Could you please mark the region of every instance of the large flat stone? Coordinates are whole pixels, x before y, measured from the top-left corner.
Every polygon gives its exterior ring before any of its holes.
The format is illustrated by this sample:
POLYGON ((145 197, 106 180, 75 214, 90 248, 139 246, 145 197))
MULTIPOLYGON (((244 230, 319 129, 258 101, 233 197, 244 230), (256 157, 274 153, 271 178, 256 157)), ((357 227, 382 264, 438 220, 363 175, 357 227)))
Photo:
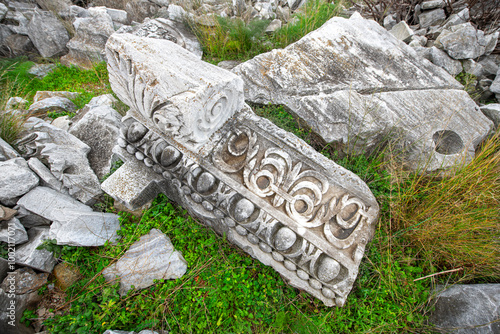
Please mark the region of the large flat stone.
POLYGON ((112 244, 116 242, 119 238, 117 232, 120 228, 117 214, 96 212, 70 212, 65 212, 69 218, 64 220, 56 220, 51 224, 50 229, 49 238, 56 240, 58 245, 63 245, 93 247, 101 246, 108 242, 112 244))
POLYGON ((473 100, 462 90, 462 86, 444 70, 421 58, 416 51, 398 40, 375 22, 355 17, 348 19, 334 17, 317 30, 285 48, 262 54, 234 68, 233 72, 238 74, 245 80, 245 98, 252 102, 263 104, 283 104, 306 123, 316 133, 327 142, 339 143, 344 150, 361 153, 368 152, 388 142, 397 148, 397 154, 404 159, 410 168, 429 171, 449 167, 459 161, 470 161, 474 155, 475 146, 485 138, 492 128, 492 123, 482 115, 473 100), (453 148, 441 148, 443 142, 449 143, 453 148), (439 140, 443 136, 453 138, 449 140, 439 140), (451 99, 457 103, 450 104, 451 99))
POLYGON ((44 187, 36 187, 24 196, 18 201, 18 205, 50 221, 64 221, 72 217, 67 212, 75 212, 86 213, 93 212, 91 208, 74 199, 68 195, 63 194, 50 188, 44 187))
POLYGON ((67 52, 66 44, 68 43, 70 37, 66 29, 62 23, 52 12, 35 10, 28 27, 28 35, 42 57, 53 57, 61 55, 67 52))
POLYGON ((15 158, 0 163, 0 201, 3 201, 20 196, 25 194, 38 185, 39 180, 35 173, 32 172, 27 163, 23 158, 15 158))
POLYGON ((454 285, 446 289, 441 285, 436 288, 437 295, 434 299, 435 304, 435 308, 430 317, 430 323, 435 325, 436 329, 441 333, 466 334, 492 334, 500 332, 500 324, 498 320, 500 317, 500 284, 472 284, 470 285, 454 285))
POLYGON ((187 50, 170 41, 150 38, 143 38, 129 34, 114 34, 108 41, 106 48, 111 87, 123 102, 141 113, 148 120, 148 124, 196 153, 205 142, 237 111, 242 107, 244 101, 243 90, 243 81, 235 75, 216 66, 204 62, 187 50), (130 77, 135 77, 136 81, 130 81, 130 77))
POLYGON ((174 279, 182 277, 185 273, 187 269, 187 263, 180 252, 174 250, 174 248, 168 236, 156 229, 152 229, 148 234, 143 236, 129 248, 119 260, 103 271, 103 275, 108 282, 120 279, 120 294, 124 296, 133 284, 136 289, 143 289, 152 285, 154 280, 169 279, 174 279))

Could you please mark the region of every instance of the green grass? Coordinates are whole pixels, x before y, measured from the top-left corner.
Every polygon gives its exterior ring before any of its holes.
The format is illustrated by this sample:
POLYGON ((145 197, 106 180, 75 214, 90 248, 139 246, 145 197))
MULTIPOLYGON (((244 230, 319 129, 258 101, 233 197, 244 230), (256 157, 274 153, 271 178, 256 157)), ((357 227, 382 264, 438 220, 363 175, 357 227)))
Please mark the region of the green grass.
POLYGON ((341 0, 331 3, 324 0, 311 0, 296 13, 288 24, 273 33, 264 32, 270 21, 260 20, 245 22, 241 19, 230 19, 217 17, 214 27, 203 26, 189 21, 188 25, 197 37, 201 44, 204 52, 204 60, 214 63, 224 60, 246 60, 264 52, 277 48, 283 48, 301 38, 310 32, 318 28, 328 20, 339 13, 341 0))

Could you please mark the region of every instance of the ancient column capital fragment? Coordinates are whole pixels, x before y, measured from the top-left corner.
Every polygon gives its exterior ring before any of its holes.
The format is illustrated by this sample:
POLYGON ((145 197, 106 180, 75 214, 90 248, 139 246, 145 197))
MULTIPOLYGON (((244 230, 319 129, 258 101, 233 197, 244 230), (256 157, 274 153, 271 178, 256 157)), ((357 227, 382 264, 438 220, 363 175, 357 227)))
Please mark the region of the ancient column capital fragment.
MULTIPOLYGON (((148 169, 144 171, 153 181, 160 175, 167 183, 162 189, 169 198, 179 203, 202 223, 212 228, 255 258, 279 272, 290 284, 311 294, 329 306, 343 305, 353 285, 366 245, 373 235, 379 208, 375 198, 367 186, 359 177, 320 154, 303 141, 253 113, 246 104, 233 101, 242 97, 239 81, 223 69, 215 69, 199 60, 183 59, 179 46, 162 40, 161 53, 154 51, 160 49, 160 45, 149 45, 150 40, 121 35, 108 43, 107 53, 114 55, 116 62, 109 63, 110 79, 113 89, 132 108, 122 120, 124 126, 119 144, 125 158, 141 161, 148 169), (195 151, 151 121, 151 103, 144 110, 143 103, 136 103, 138 95, 147 89, 138 92, 124 89, 145 78, 155 83, 158 101, 169 101, 168 108, 161 109, 165 117, 190 103, 208 104, 211 95, 196 94, 198 100, 176 99, 161 94, 176 86, 176 97, 192 91, 194 86, 200 90, 221 87, 219 91, 227 97, 226 106, 232 106, 221 126, 198 145, 195 151), (145 72, 156 63, 162 64, 166 71, 145 72), (142 45, 135 54, 126 50, 142 45), (126 70, 127 75, 123 75, 122 59, 126 70), (219 82, 225 77, 225 85, 219 82), (179 79, 174 73, 181 73, 179 79)), ((103 189, 113 189, 112 184, 117 181, 125 188, 128 182, 118 170, 118 177, 110 176, 103 184, 103 189)), ((121 201, 120 195, 111 191, 110 195, 121 201)))

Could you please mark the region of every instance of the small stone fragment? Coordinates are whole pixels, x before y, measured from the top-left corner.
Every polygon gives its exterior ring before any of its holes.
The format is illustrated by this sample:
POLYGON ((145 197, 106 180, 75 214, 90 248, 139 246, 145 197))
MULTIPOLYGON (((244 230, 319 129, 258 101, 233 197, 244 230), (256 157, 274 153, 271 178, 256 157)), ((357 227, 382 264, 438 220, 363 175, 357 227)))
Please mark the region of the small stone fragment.
POLYGON ((413 35, 413 30, 409 27, 405 21, 401 21, 393 27, 390 31, 391 34, 395 36, 398 40, 400 40, 404 42, 408 42, 413 35))
POLYGON ((17 211, 8 207, 7 207, 0 205, 0 221, 7 221, 13 218, 17 211))
POLYGON ((424 12, 418 16, 420 25, 423 28, 427 28, 431 26, 438 25, 445 21, 446 17, 444 9, 438 8, 440 9, 436 9, 424 12))
POLYGON ((148 234, 143 236, 127 250, 123 256, 115 263, 103 271, 103 275, 108 282, 113 282, 117 277, 120 281, 120 294, 124 296, 133 284, 136 289, 143 289, 153 284, 153 280, 168 279, 174 279, 182 277, 185 273, 187 269, 187 263, 180 252, 174 250, 174 248, 168 236, 156 229, 152 229, 148 234))
POLYGON ((500 124, 500 104, 496 103, 498 104, 491 104, 485 105, 481 107, 480 108, 484 115, 494 122, 495 128, 498 128, 500 124))
POLYGON ((77 109, 74 103, 68 99, 63 97, 49 97, 51 98, 46 98, 37 102, 33 103, 30 107, 28 111, 32 114, 44 114, 48 112, 73 112, 77 109))
POLYGON ((58 264, 54 267, 53 274, 56 280, 56 286, 62 290, 65 290, 75 283, 80 280, 82 276, 79 271, 76 267, 65 262, 63 262, 58 264))
POLYGON ((429 1, 425 1, 421 3, 421 9, 424 10, 428 10, 438 8, 442 8, 446 5, 445 4, 444 0, 431 0, 429 1))
POLYGON ((19 153, 13 149, 10 145, 1 138, 0 139, 0 161, 5 161, 19 157, 19 153))
POLYGON ((25 194, 38 185, 39 180, 35 173, 29 168, 27 162, 22 158, 15 158, 0 163, 0 201, 2 201, 21 196, 25 194))
POLYGON ((28 165, 31 169, 33 171, 37 174, 40 179, 40 185, 42 186, 51 188, 59 192, 67 193, 67 190, 63 186, 62 182, 56 179, 54 175, 50 171, 39 159, 35 158, 28 159, 28 165))
POLYGON ((41 246, 45 240, 49 239, 49 227, 33 227, 28 232, 28 242, 16 248, 15 259, 17 264, 26 266, 49 273, 51 272, 56 263, 52 253, 44 249, 37 249, 37 247, 41 246))
MULTIPOLYGON (((34 64, 27 73, 37 76, 38 78, 42 78, 49 74, 51 72, 56 68, 56 64, 34 64)), ((36 102, 35 98, 34 101, 36 102)))
POLYGON ((28 101, 23 98, 19 97, 10 97, 5 106, 5 110, 11 110, 24 109, 28 101))
POLYGON ((0 222, 0 241, 5 243, 12 244, 10 243, 17 245, 22 244, 28 241, 28 235, 24 227, 17 218, 14 217, 9 220, 0 222))
POLYGON ((77 92, 61 91, 37 91, 33 99, 34 102, 38 102, 45 99, 57 97, 65 98, 70 100, 75 99, 81 94, 77 92))
POLYGON ((281 20, 277 19, 272 20, 266 29, 265 32, 268 33, 272 33, 281 28, 282 24, 281 20))

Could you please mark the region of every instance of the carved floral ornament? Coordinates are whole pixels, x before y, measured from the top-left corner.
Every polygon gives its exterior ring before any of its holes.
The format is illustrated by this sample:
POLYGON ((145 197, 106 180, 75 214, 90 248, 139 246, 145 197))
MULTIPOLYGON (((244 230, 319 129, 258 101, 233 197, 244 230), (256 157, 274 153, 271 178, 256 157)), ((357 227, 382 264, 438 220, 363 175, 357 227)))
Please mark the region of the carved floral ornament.
POLYGON ((281 211, 302 228, 315 231, 319 239, 331 245, 332 249, 326 250, 294 229, 284 221, 275 218, 274 212, 261 208, 250 199, 243 196, 221 179, 190 159, 169 143, 137 121, 130 119, 125 122, 127 126, 123 133, 124 139, 120 141, 120 145, 159 174, 172 181, 182 199, 182 205, 209 225, 221 224, 234 231, 250 245, 255 245, 264 254, 269 254, 274 262, 273 267, 292 272, 314 291, 313 295, 319 297, 328 305, 342 305, 346 299, 345 286, 352 285, 353 275, 348 268, 357 262, 357 243, 363 248, 368 239, 357 232, 366 227, 368 217, 363 202, 347 194, 340 196, 330 196, 331 186, 328 179, 301 162, 294 162, 291 156, 277 147, 263 148, 256 133, 246 126, 238 126, 216 146, 212 155, 214 165, 226 174, 238 174, 246 188, 255 195, 268 201, 275 210, 281 211), (356 250, 338 258, 333 258, 331 254, 352 248, 356 250))

